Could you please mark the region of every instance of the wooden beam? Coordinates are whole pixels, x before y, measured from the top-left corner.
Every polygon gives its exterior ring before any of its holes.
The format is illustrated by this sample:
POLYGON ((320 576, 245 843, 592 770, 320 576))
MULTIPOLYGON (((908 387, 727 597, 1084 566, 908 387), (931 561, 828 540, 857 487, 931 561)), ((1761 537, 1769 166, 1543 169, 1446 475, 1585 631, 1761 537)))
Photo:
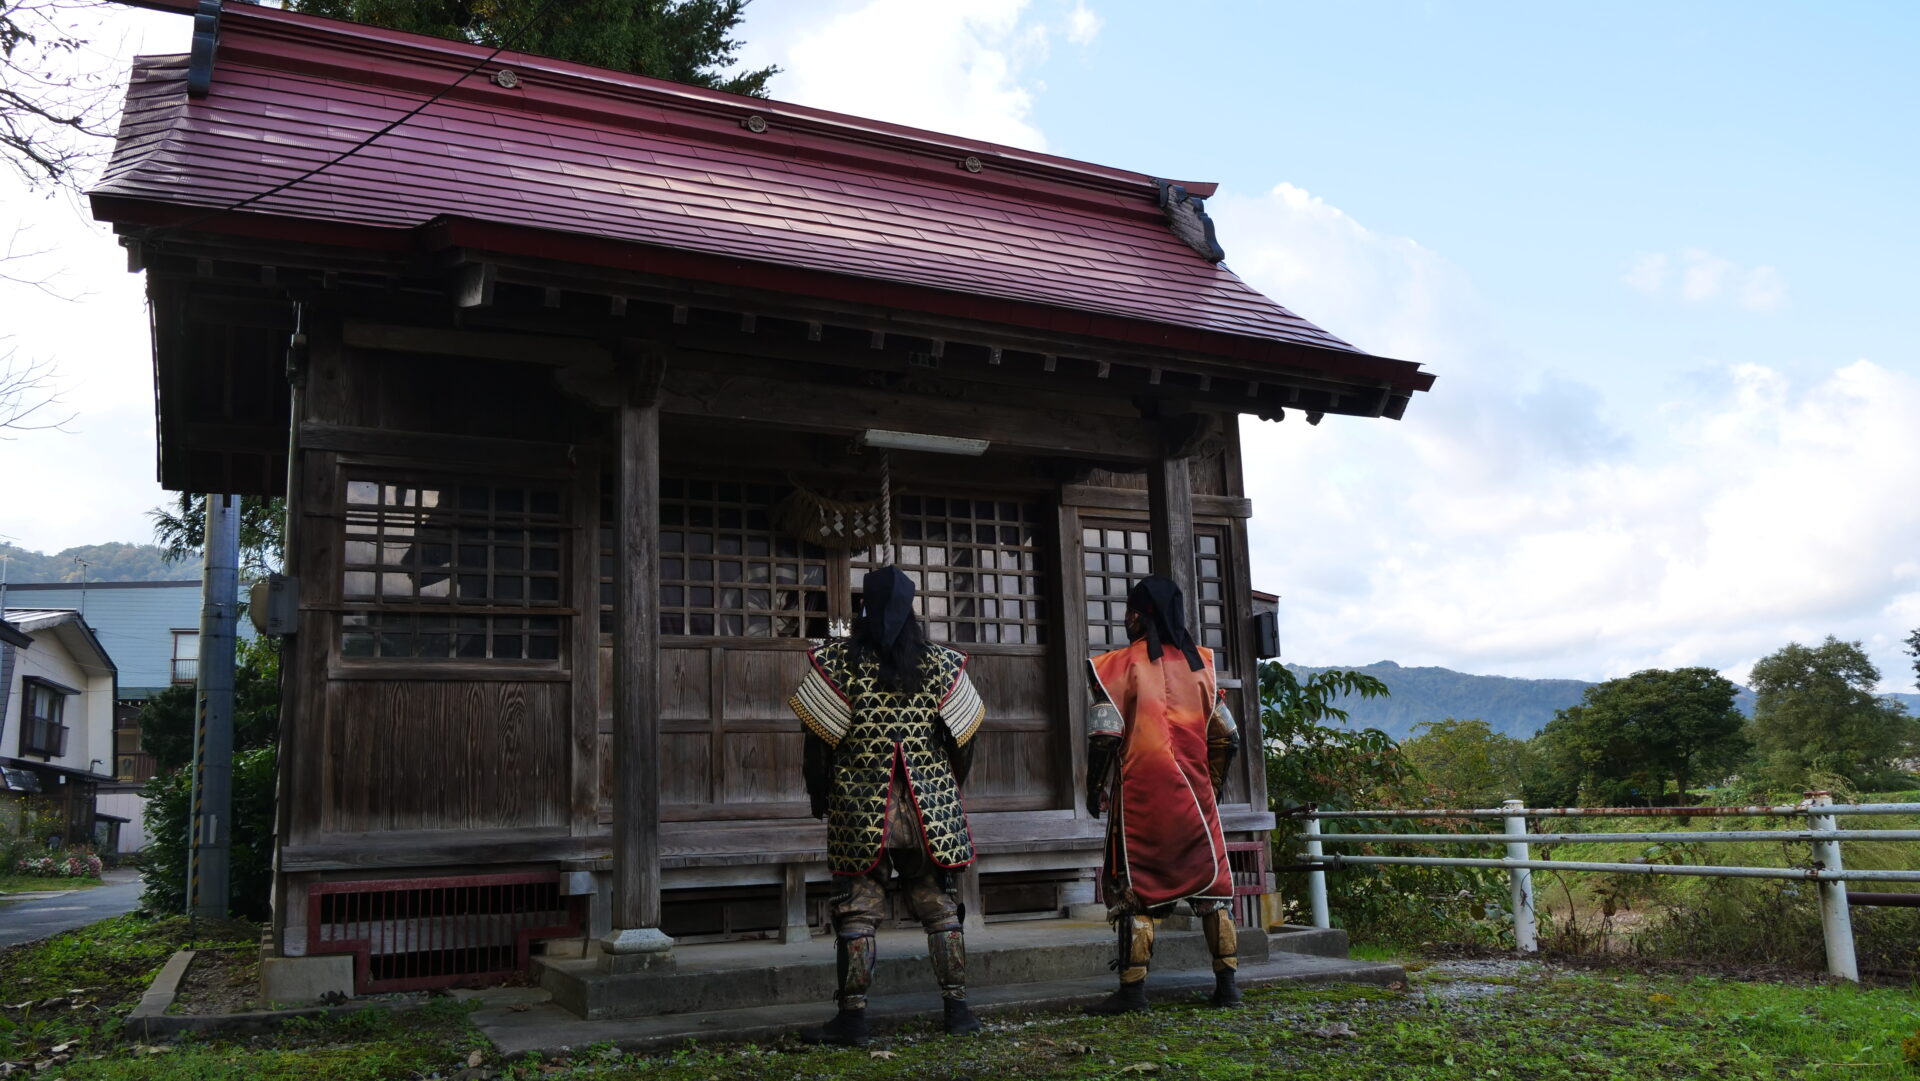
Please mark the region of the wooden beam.
POLYGON ((494 302, 496 277, 497 273, 495 264, 488 262, 465 264, 457 269, 452 288, 452 294, 455 306, 461 309, 485 308, 494 302))
POLYGON ((343 340, 348 347, 412 353, 504 360, 558 367, 579 365, 611 370, 612 354, 603 346, 583 338, 466 330, 356 321, 348 321, 343 327, 343 340))
MULTIPOLYGON (((1150 509, 1150 496, 1145 491, 1080 484, 1072 484, 1062 487, 1061 498, 1063 504, 1078 508, 1143 512, 1150 509)), ((1251 499, 1240 496, 1223 496, 1196 494, 1192 497, 1194 515, 1200 518, 1212 517, 1243 519, 1253 517, 1253 505, 1251 499)))
POLYGON ((988 440, 991 446, 1116 461, 1144 462, 1158 457, 1162 443, 1159 428, 1149 421, 1060 410, 1036 409, 970 399, 938 397, 857 387, 831 387, 719 374, 690 365, 667 373, 661 404, 668 413, 839 434, 877 427, 988 440))
POLYGON ((1193 500, 1191 478, 1191 459, 1162 456, 1150 463, 1148 488, 1150 529, 1154 571, 1173 580, 1180 589, 1185 602, 1187 627, 1198 629, 1194 579, 1193 500))
POLYGON ((616 931, 658 927, 660 921, 659 812, 659 699, 658 528, 660 401, 643 397, 620 407, 617 416, 615 503, 615 644, 612 823, 614 844, 613 923, 616 931))
POLYGON ((571 538, 572 604, 575 610, 569 651, 571 732, 569 762, 571 827, 574 837, 598 833, 598 801, 600 786, 599 740, 598 731, 601 673, 598 558, 600 517, 598 452, 580 455, 572 491, 570 513, 575 529, 571 538))
POLYGON ((300 426, 299 441, 303 449, 466 463, 471 465, 560 470, 568 468, 571 447, 564 444, 480 436, 457 436, 309 422, 300 426))

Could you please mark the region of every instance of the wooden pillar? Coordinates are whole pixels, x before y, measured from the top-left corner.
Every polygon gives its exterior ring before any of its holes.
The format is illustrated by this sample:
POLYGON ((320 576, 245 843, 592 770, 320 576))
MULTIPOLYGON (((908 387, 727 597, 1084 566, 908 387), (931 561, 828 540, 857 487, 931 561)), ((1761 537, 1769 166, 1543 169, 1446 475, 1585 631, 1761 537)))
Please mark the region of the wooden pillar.
POLYGON ((1172 579, 1179 587, 1185 602, 1187 626, 1198 632, 1197 605, 1194 583, 1195 565, 1193 531, 1193 508, 1190 458, 1162 456, 1149 467, 1149 512, 1154 572, 1172 579))
POLYGON ((624 972, 670 962, 672 940, 660 931, 659 806, 659 702, 658 523, 660 411, 657 392, 657 365, 652 365, 654 379, 637 379, 633 395, 617 408, 617 455, 615 493, 615 663, 612 746, 613 764, 612 818, 613 866, 611 934, 601 940, 603 968, 624 972))

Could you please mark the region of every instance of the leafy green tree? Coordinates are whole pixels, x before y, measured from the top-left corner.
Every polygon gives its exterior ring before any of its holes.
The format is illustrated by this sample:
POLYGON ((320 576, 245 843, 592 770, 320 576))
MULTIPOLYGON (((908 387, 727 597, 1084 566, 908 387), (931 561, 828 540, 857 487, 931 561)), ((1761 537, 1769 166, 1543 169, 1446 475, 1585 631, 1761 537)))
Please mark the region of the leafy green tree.
MULTIPOLYGON (((280 639, 263 636, 237 643, 234 685, 234 747, 236 752, 272 746, 278 736, 280 639)), ((142 750, 154 757, 156 771, 169 771, 187 766, 191 759, 198 693, 193 685, 173 685, 146 700, 138 714, 142 750)))
MULTIPOLYGON (((236 657, 229 910, 234 916, 258 920, 266 916, 271 879, 279 699, 280 639, 263 637, 241 642, 236 657)), ((158 771, 141 792, 146 798, 144 821, 149 841, 141 856, 143 886, 142 907, 151 914, 174 914, 184 910, 191 783, 190 765, 195 717, 195 689, 178 685, 148 700, 140 712, 143 750, 155 757, 158 771)))
MULTIPOLYGON (((239 545, 243 577, 262 575, 278 569, 284 562, 284 535, 285 501, 279 497, 242 496, 241 500, 239 545)), ((205 541, 205 495, 181 492, 174 507, 160 507, 147 512, 154 524, 154 533, 167 561, 176 563, 201 559, 205 541)))
POLYGON ((742 42, 733 36, 742 21, 748 0, 289 0, 293 10, 520 51, 740 94, 765 97, 767 81, 780 69, 773 67, 730 73, 742 42))
POLYGON ((1914 658, 1913 667, 1916 678, 1916 687, 1920 687, 1920 629, 1915 629, 1906 640, 1906 652, 1914 658))
MULTIPOLYGON (((272 867, 276 781, 276 750, 271 746, 239 751, 234 754, 231 791, 233 824, 229 860, 229 914, 239 918, 264 920, 269 914, 272 867)), ((190 771, 184 768, 155 775, 141 790, 146 802, 143 820, 149 840, 140 857, 143 890, 140 907, 151 915, 176 915, 185 910, 191 792, 190 771)))
POLYGON ((1560 711, 1535 740, 1542 767, 1538 798, 1559 805, 1590 799, 1609 804, 1657 803, 1670 780, 1682 799, 1695 781, 1732 770, 1748 752, 1743 719, 1733 703, 1739 688, 1710 668, 1691 667, 1676 669, 1648 669, 1589 687, 1579 705, 1560 711))
POLYGON ((1913 747, 1916 739, 1916 723, 1901 704, 1877 697, 1880 673, 1858 642, 1843 642, 1832 636, 1813 648, 1793 642, 1755 664, 1751 679, 1756 698, 1751 731, 1766 780, 1785 787, 1805 784, 1812 772, 1838 774, 1857 786, 1866 786, 1887 772, 1892 759, 1913 747))
MULTIPOLYGON (((1264 753, 1271 809, 1282 813, 1271 841, 1276 864, 1284 867, 1302 862, 1302 820, 1285 814, 1310 804, 1329 811, 1432 805, 1436 791, 1420 777, 1392 738, 1380 730, 1342 727, 1349 714, 1336 703, 1347 697, 1378 698, 1390 693, 1385 683, 1362 672, 1331 670, 1310 673, 1306 679, 1277 662, 1265 662, 1259 668, 1264 753)), ((1495 937, 1500 930, 1484 918, 1503 904, 1504 891, 1493 874, 1470 868, 1359 865, 1327 875, 1330 910, 1337 925, 1371 941, 1414 943, 1427 940, 1470 941, 1495 937)), ((1342 820, 1342 828, 1356 832, 1416 832, 1445 827, 1422 819, 1342 820)), ((1297 920, 1304 919, 1302 881, 1285 874, 1282 887, 1297 920)), ((1436 849, 1395 847, 1399 854, 1440 855, 1436 849)))
POLYGON ((1493 807, 1507 799, 1522 798, 1533 772, 1533 755, 1527 742, 1494 732, 1485 721, 1448 719, 1416 725, 1417 736, 1400 744, 1406 758, 1425 780, 1450 793, 1450 804, 1472 807, 1493 807))

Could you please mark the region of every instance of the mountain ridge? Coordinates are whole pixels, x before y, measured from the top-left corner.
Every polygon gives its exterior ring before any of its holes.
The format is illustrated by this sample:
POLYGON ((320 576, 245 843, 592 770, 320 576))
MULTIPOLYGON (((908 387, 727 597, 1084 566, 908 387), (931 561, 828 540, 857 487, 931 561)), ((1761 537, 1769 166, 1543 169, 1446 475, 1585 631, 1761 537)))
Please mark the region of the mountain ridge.
MULTIPOLYGON (((1288 665, 1299 677, 1334 670, 1352 670, 1378 678, 1392 692, 1389 697, 1369 700, 1347 695, 1333 703, 1350 714, 1349 727, 1380 729, 1399 741, 1412 737, 1414 726, 1427 721, 1481 719, 1495 732, 1527 740, 1554 717, 1557 711, 1578 704, 1586 689, 1597 682, 1574 679, 1541 679, 1465 673, 1439 666, 1406 666, 1388 660, 1357 667, 1288 665)), ((1920 713, 1920 694, 1894 692, 1880 696, 1903 703, 1910 712, 1920 713)), ((1752 716, 1753 691, 1741 686, 1734 705, 1745 715, 1752 716)))

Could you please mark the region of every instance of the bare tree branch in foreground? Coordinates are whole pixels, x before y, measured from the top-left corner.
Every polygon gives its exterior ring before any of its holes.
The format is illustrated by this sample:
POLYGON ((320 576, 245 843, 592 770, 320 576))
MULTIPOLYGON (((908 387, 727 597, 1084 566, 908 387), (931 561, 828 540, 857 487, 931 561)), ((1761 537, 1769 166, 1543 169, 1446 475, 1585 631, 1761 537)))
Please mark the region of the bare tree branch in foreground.
POLYGON ((79 179, 104 151, 117 110, 116 81, 108 78, 104 65, 89 65, 90 49, 73 22, 72 14, 101 6, 87 0, 0 0, 0 154, 31 188, 77 188, 79 179))

